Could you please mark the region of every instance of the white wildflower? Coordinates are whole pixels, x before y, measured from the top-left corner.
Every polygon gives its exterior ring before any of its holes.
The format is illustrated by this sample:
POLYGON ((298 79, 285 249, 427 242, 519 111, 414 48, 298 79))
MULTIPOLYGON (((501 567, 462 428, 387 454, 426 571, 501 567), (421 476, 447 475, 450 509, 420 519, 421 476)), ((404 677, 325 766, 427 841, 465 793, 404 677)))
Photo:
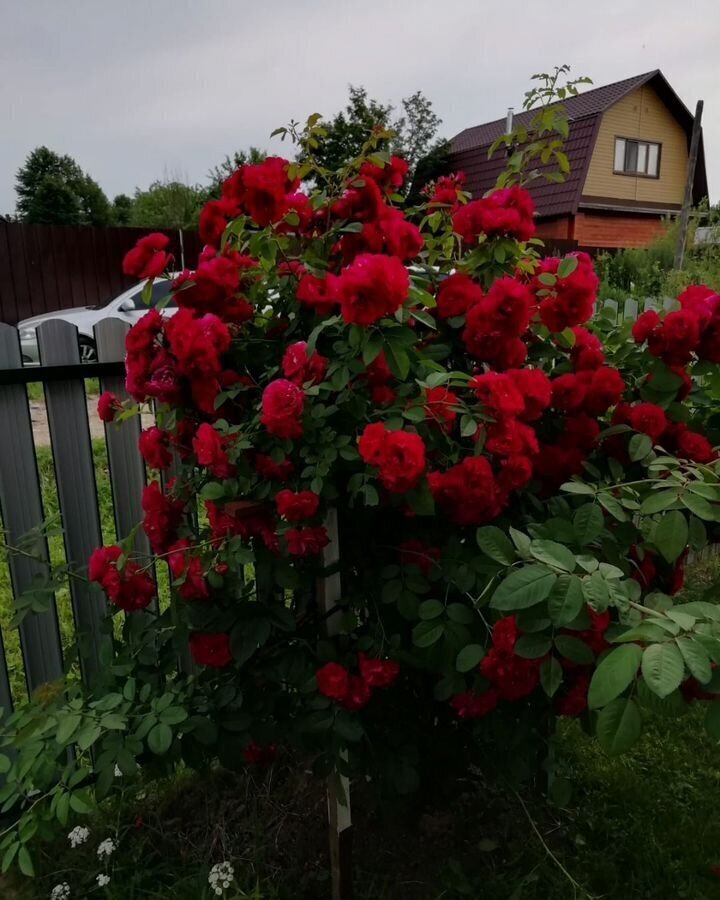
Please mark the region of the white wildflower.
POLYGON ((108 838, 101 842, 97 849, 97 854, 99 858, 107 857, 109 858, 117 848, 117 843, 112 838, 108 838))
POLYGON ((96 881, 99 887, 103 887, 107 886, 110 882, 110 876, 103 873, 97 875, 96 881))
POLYGON ((68 835, 68 839, 72 849, 85 843, 88 839, 90 834, 89 828, 85 826, 75 826, 68 835))
POLYGON ((214 893, 218 896, 222 896, 223 892, 229 888, 234 878, 234 867, 228 862, 224 862, 216 864, 211 868, 208 878, 208 882, 214 893))
POLYGON ((115 764, 114 771, 114 777, 117 778, 122 777, 122 772, 120 768, 117 764, 115 764))
POLYGON ((52 888, 50 895, 50 900, 69 900, 70 896, 70 888, 68 883, 64 882, 58 884, 52 888))

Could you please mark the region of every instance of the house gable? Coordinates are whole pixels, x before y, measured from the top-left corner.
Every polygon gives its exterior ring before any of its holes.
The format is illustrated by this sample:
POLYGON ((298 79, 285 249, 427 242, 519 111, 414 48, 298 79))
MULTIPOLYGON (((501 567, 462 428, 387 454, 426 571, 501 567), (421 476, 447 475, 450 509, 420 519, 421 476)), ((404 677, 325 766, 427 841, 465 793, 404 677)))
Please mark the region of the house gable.
POLYGON ((622 207, 624 200, 629 208, 638 208, 644 204, 659 211, 671 211, 679 209, 683 201, 688 155, 688 147, 686 131, 651 84, 644 84, 621 99, 603 113, 582 191, 580 206, 601 208, 622 207), (616 138, 634 139, 661 144, 658 177, 620 174, 614 171, 615 146, 616 138))

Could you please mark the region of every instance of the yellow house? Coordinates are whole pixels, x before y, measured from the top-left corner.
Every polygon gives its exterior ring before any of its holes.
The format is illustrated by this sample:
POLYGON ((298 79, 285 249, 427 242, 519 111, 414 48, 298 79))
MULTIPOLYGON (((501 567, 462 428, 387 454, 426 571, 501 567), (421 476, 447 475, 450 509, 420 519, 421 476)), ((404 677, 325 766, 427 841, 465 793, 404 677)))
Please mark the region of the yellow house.
MULTIPOLYGON (((678 213, 683 201, 693 116, 658 69, 571 97, 563 101, 570 121, 570 130, 565 149, 572 167, 568 178, 561 184, 538 179, 530 184, 538 219, 537 234, 547 241, 569 242, 584 248, 646 247, 663 229, 665 219, 678 213)), ((465 171, 467 189, 477 197, 492 188, 504 163, 501 153, 488 160, 488 150, 493 141, 505 132, 505 118, 464 130, 451 141, 451 171, 465 171)), ((702 135, 693 185, 693 200, 696 204, 708 194, 702 135)), ((527 124, 534 114, 531 110, 515 116, 515 122, 527 124)))

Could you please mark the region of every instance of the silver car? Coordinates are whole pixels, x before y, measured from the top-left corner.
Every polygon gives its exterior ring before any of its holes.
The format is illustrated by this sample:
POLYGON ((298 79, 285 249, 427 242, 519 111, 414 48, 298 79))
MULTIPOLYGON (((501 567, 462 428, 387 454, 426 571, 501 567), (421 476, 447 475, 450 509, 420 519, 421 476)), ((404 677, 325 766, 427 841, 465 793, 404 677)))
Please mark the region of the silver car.
MULTIPOLYGON (((52 311, 20 321, 17 325, 20 337, 22 355, 24 364, 39 364, 39 355, 36 330, 42 322, 57 319, 69 322, 77 327, 79 335, 79 345, 81 360, 85 362, 97 362, 97 351, 94 339, 93 327, 100 321, 109 317, 118 318, 132 325, 140 319, 148 310, 167 298, 173 283, 169 280, 162 280, 153 283, 151 302, 147 304, 143 301, 142 294, 143 283, 126 291, 103 305, 52 311)), ((176 303, 172 300, 160 309, 162 315, 169 316, 177 311, 176 303)))

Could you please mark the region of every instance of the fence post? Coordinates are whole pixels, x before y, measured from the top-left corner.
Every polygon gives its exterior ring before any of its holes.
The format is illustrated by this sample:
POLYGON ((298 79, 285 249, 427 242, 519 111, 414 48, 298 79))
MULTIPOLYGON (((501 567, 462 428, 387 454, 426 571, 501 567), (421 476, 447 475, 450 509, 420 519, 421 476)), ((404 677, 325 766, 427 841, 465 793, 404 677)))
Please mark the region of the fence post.
MULTIPOLYGON (((26 386, 22 384, 0 385, 0 506, 8 541, 12 546, 25 534, 44 525, 44 515, 26 386)), ((20 639, 28 689, 31 694, 41 685, 63 675, 63 660, 55 596, 50 595, 48 612, 26 615, 20 626, 20 639)), ((36 579, 48 574, 49 558, 47 540, 40 536, 32 553, 38 556, 38 561, 10 553, 9 566, 13 593, 15 597, 31 589, 36 579)), ((22 369, 22 361, 17 330, 9 325, 0 324, 0 369, 22 369)), ((8 676, 0 664, 0 705, 4 705, 3 698, 4 688, 2 683, 8 676)))
MULTIPOLYGON (((105 427, 109 471, 117 536, 121 541, 139 524, 143 517, 141 499, 146 480, 145 467, 138 446, 141 428, 139 415, 118 424, 108 423, 105 427)), ((98 323, 94 329, 99 362, 123 362, 125 355, 125 338, 130 326, 120 319, 108 318, 98 323)), ((104 376, 100 381, 101 391, 110 391, 122 400, 127 397, 124 378, 120 375, 104 376)), ((135 547, 141 555, 149 556, 150 549, 147 537, 142 529, 138 529, 135 539, 135 547)))
MULTIPOLYGON (((67 559, 76 574, 85 573, 90 554, 103 543, 98 507, 92 447, 83 377, 79 368, 77 376, 45 383, 45 393, 48 419, 67 559)), ((99 671, 101 646, 109 640, 102 628, 106 604, 101 595, 84 579, 71 577, 69 581, 76 626, 79 632, 80 660, 83 677, 88 680, 99 671), (89 646, 83 645, 89 638, 89 646)), ((80 365, 77 328, 68 323, 57 319, 44 322, 37 329, 41 363, 45 365, 80 365)))
MULTIPOLYGON (((352 880, 352 827, 349 779, 335 772, 328 780, 327 787, 328 813, 332 889, 332 900, 351 900, 353 891, 352 880)), ((324 613, 328 637, 339 632, 339 614, 329 614, 337 606, 341 596, 341 584, 340 573, 337 569, 339 561, 339 539, 337 510, 333 508, 328 511, 325 521, 325 527, 330 540, 322 554, 322 562, 327 574, 317 580, 316 591, 317 601, 324 613)))

